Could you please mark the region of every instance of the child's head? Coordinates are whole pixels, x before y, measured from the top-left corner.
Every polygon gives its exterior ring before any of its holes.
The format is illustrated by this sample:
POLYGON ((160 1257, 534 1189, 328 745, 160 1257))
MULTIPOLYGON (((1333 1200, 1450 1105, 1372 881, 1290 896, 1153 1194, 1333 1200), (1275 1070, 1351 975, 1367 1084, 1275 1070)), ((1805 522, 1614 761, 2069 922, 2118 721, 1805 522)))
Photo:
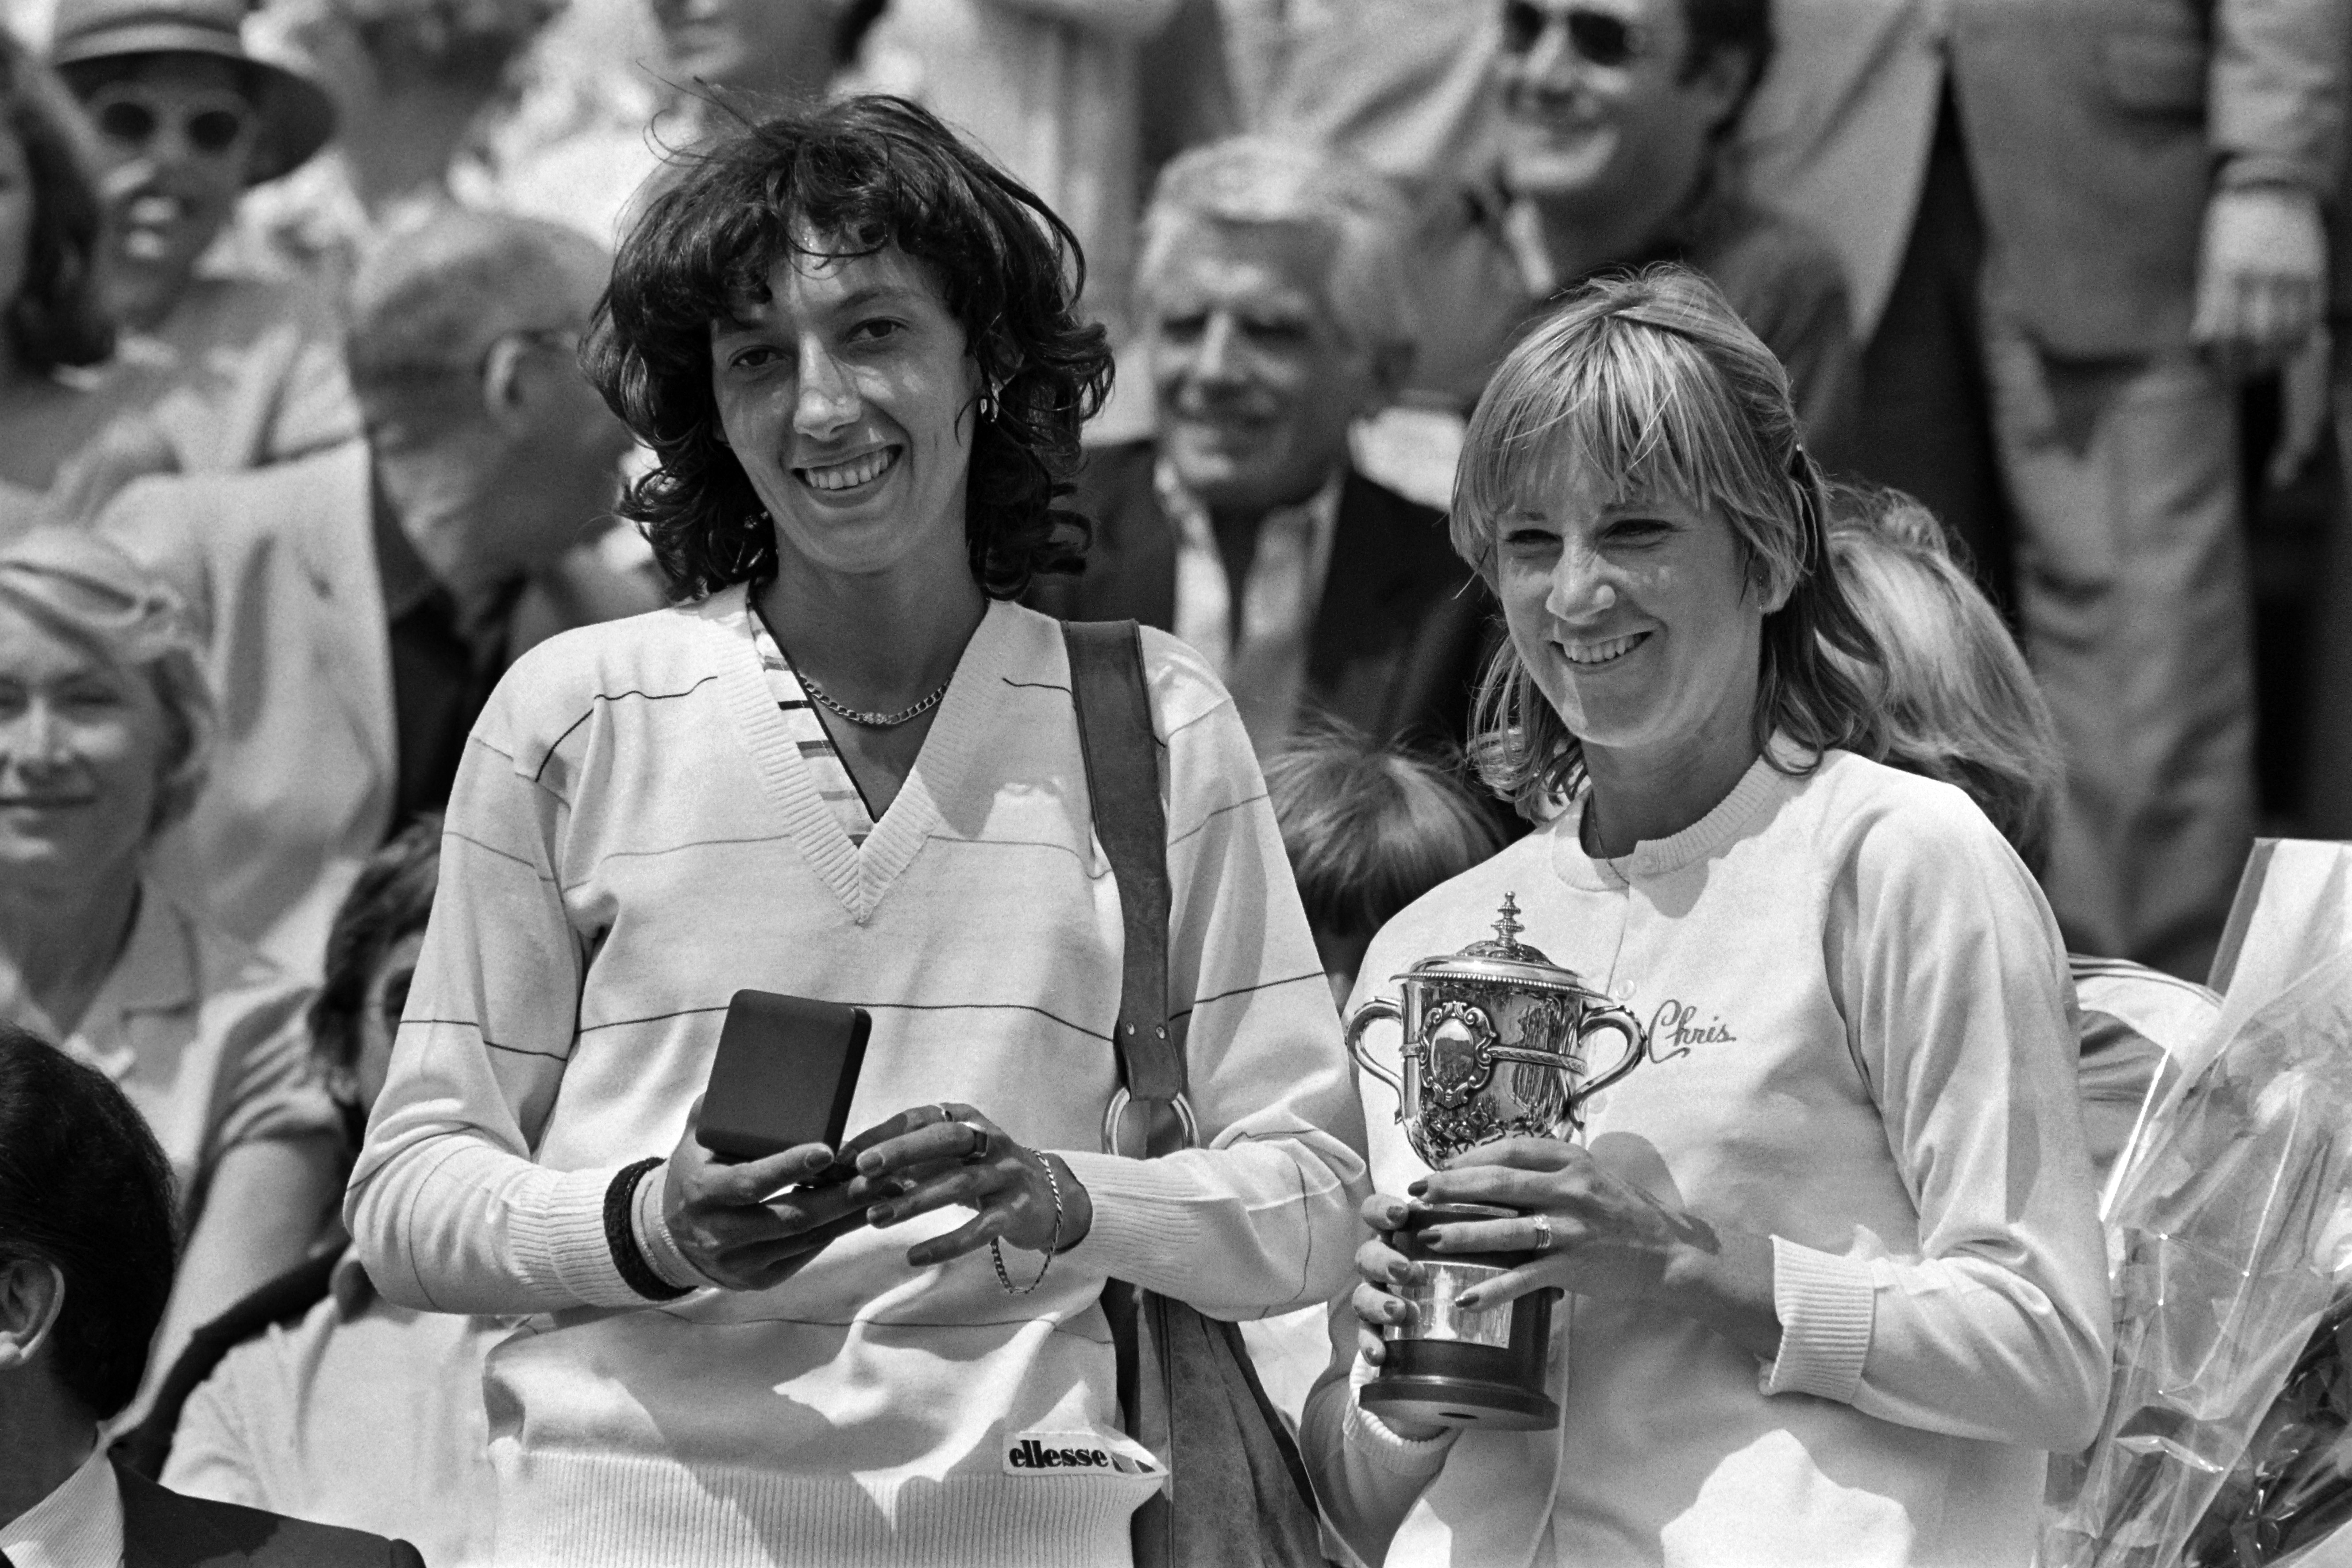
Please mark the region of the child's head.
POLYGON ((1337 999, 1344 1005, 1370 942, 1381 925, 1422 894, 1487 858, 1502 847, 1498 829, 1451 773, 1427 760, 1377 747, 1352 731, 1332 728, 1310 732, 1268 763, 1265 772, 1272 804, 1322 963, 1337 999))
POLYGON ((2046 858, 2063 775, 2053 723, 2026 663, 1999 615, 1952 555, 1938 521, 1923 505, 1899 491, 1842 483, 1832 489, 1830 544, 1851 600, 1880 645, 1884 659, 1882 729, 1889 764, 1952 784, 1968 793, 2037 874, 2046 858))

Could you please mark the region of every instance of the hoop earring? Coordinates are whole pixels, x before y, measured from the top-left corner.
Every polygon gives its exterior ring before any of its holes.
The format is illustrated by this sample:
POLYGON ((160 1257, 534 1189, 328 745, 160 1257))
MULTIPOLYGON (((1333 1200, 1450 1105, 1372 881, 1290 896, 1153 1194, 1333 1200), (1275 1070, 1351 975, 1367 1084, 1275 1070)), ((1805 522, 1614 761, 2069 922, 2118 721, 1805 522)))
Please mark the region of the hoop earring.
POLYGON ((735 559, 730 570, 730 580, 744 580, 751 576, 761 563, 761 552, 772 545, 768 532, 772 527, 772 520, 766 510, 762 510, 742 519, 742 531, 735 542, 735 559))
POLYGON ((995 423, 999 409, 996 390, 992 384, 984 384, 979 398, 977 412, 977 422, 983 425, 995 423))

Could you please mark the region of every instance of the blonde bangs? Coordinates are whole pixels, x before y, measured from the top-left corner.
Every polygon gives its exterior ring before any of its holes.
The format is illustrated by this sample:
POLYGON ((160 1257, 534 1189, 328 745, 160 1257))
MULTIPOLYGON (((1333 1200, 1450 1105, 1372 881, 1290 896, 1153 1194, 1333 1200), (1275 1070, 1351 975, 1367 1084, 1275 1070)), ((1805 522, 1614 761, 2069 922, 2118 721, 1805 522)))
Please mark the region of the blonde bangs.
MULTIPOLYGON (((1587 282, 1519 341, 1490 380, 1466 426, 1448 525, 1455 552, 1496 586, 1495 543, 1506 517, 1539 505, 1570 476, 1623 501, 1672 498, 1723 517, 1768 602, 1757 715, 1758 743, 1776 767, 1802 772, 1830 748, 1877 751, 1865 680, 1822 657, 1834 647, 1874 679, 1880 652, 1844 599, 1823 537, 1826 503, 1820 470, 1804 451, 1785 369, 1704 277, 1671 263, 1587 282), (1792 763, 1764 744, 1777 731, 1794 743, 1792 763)), ((1578 790, 1584 779, 1580 745, 1546 702, 1506 639, 1481 680, 1468 752, 1486 784, 1530 816, 1578 790)))
POLYGON ((1741 412, 1741 401, 1713 359, 1686 333, 1622 313, 1597 315, 1570 309, 1548 318, 1521 341, 1491 381, 1468 423, 1451 512, 1452 542, 1463 558, 1486 574, 1502 517, 1537 501, 1572 473, 1590 478, 1606 493, 1623 499, 1674 497, 1724 514, 1750 557, 1764 563, 1774 587, 1784 587, 1802 567, 1805 544, 1789 527, 1790 475, 1768 453, 1741 412))

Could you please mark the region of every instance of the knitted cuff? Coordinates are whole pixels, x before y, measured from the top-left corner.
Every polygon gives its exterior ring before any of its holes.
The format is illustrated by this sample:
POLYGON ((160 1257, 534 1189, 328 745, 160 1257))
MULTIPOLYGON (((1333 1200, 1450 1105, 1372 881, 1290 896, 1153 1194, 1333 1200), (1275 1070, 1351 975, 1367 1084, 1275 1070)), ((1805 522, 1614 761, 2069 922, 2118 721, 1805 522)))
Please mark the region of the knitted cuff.
POLYGON ((1417 1439, 1402 1436, 1360 1404, 1360 1394, 1377 1371, 1359 1353, 1350 1375, 1350 1389, 1342 1423, 1343 1442, 1383 1469, 1401 1476, 1423 1479, 1436 1475, 1464 1429, 1451 1426, 1433 1437, 1417 1439))
POLYGON ((1195 1255, 1203 1236, 1198 1210, 1202 1195, 1197 1179, 1189 1177, 1181 1162, 1126 1158, 1082 1151, 1055 1151, 1068 1172, 1085 1187, 1093 1207, 1090 1229, 1069 1253, 1082 1267, 1163 1293, 1177 1294, 1199 1282, 1185 1272, 1185 1260, 1195 1255))
POLYGON ((1874 1284, 1869 1261, 1815 1250, 1775 1236, 1771 1239, 1774 1251, 1774 1299, 1782 1331, 1778 1356, 1759 1380, 1763 1394, 1801 1393, 1851 1404, 1862 1376, 1874 1326, 1874 1284))
POLYGON ((637 1244, 635 1223, 636 1187, 646 1173, 664 1164, 662 1157, 655 1156, 629 1164, 615 1173, 606 1190, 603 1215, 604 1234, 615 1268, 628 1286, 641 1297, 651 1301, 671 1300, 688 1293, 688 1289, 671 1285, 655 1271, 637 1244))

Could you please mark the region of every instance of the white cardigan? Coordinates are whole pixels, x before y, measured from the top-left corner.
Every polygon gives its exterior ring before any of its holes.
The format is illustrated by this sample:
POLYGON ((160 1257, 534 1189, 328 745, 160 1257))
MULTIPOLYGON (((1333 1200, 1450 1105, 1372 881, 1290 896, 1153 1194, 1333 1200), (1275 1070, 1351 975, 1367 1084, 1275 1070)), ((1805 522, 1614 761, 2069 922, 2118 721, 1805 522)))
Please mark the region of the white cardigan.
MULTIPOLYGON (((1571 1296, 1556 1318, 1551 1388, 1564 1413, 1556 1433, 1471 1433, 1408 1444, 1348 1400, 1315 1405, 1307 1436, 1343 1528, 1362 1498, 1418 1499, 1395 1537, 1390 1564, 1864 1564, 2024 1568, 2032 1560, 2045 1450, 2087 1443, 2104 1405, 2110 1329, 2104 1253, 2075 1095, 2067 964, 2046 905, 2014 852, 1959 791, 1834 752, 1810 777, 1789 777, 1759 761, 1718 807, 1683 833, 1605 861, 1580 848, 1580 808, 1417 901, 1382 930, 1367 956, 1357 997, 1397 993, 1391 978, 1415 960, 1485 936, 1506 893, 1517 894, 1528 942, 1625 1004, 1650 1029, 1651 1058, 1590 1103, 1586 1142, 1603 1166, 1714 1221, 1772 1237, 1780 1353, 1769 1367, 1684 1315, 1571 1296)), ((1365 1081, 1375 1188, 1397 1194, 1422 1173, 1383 1087, 1365 1081)), ((1369 1040, 1393 1052, 1396 1030, 1382 1026, 1369 1040)))
MULTIPOLYGON (((1323 980, 1248 743, 1224 694, 1181 643, 1147 633, 1147 665, 1163 760, 1172 884, 1171 994, 1190 1000, 1191 1085, 1205 1148, 1148 1163, 1098 1153, 1102 1115, 1118 1080, 1112 1045, 1122 941, 1116 882, 1093 835, 1058 625, 1018 606, 993 604, 962 658, 912 775, 862 849, 852 848, 791 744, 748 637, 740 587, 690 606, 566 634, 517 663, 478 726, 449 809, 439 901, 346 1211, 362 1258, 388 1299, 446 1310, 544 1314, 492 1353, 486 1374, 502 1564, 1093 1564, 1125 1561, 1128 1514, 1158 1482, 1115 1468, 1038 1472, 1008 1460, 1023 1434, 1086 1434, 1116 1447, 1116 1388, 1099 1287, 1117 1276, 1235 1319, 1329 1297, 1346 1283, 1363 1178, 1361 1121, 1323 980), (1026 1144, 1062 1152, 1095 1200, 1093 1228, 1031 1297, 1006 1296, 984 1251, 914 1271, 904 1250, 969 1218, 961 1209, 842 1240, 790 1281, 759 1294, 710 1289, 652 1308, 621 1280, 603 1236, 604 1188, 620 1165, 672 1149, 706 1074, 730 995, 748 986, 862 1004, 876 1017, 851 1123, 943 1099, 974 1103, 1026 1144)), ((1025 1279, 1040 1260, 1008 1247, 1008 1267, 1025 1279)))

